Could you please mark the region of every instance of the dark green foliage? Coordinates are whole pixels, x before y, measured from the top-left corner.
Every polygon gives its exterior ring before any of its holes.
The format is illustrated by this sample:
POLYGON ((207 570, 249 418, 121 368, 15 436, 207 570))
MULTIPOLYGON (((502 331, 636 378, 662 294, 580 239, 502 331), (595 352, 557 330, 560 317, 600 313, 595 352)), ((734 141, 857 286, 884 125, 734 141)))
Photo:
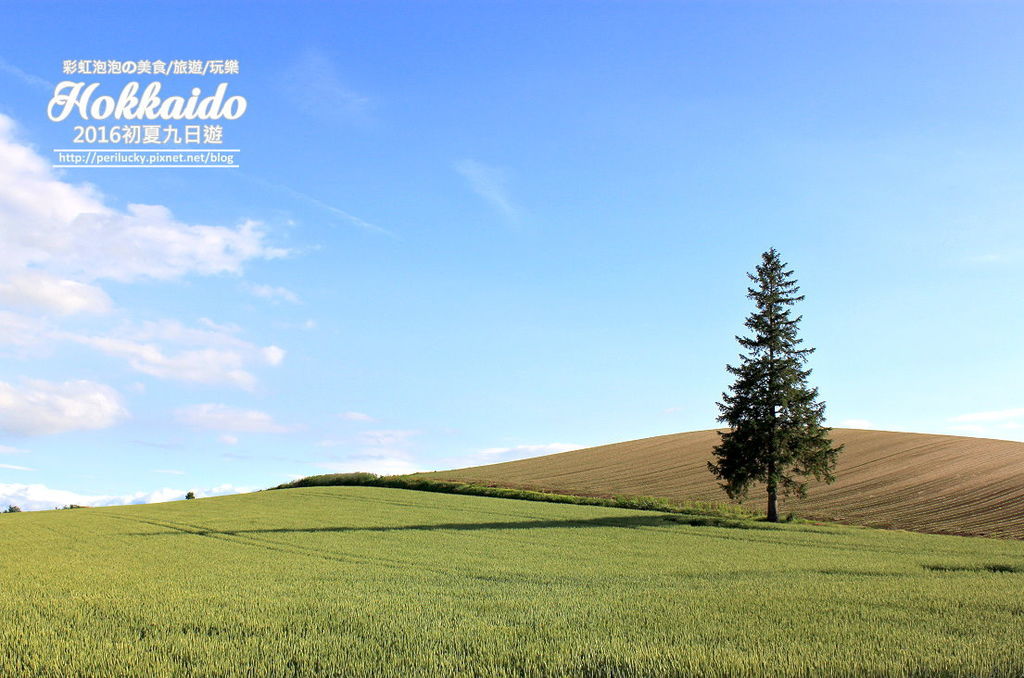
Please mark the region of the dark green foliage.
POLYGON ((190 490, 186 493, 185 498, 187 500, 191 500, 196 498, 194 492, 190 490))
POLYGON ((1024 573, 1024 566, 1005 564, 981 564, 959 565, 924 565, 923 567, 927 570, 939 572, 979 572, 1002 573, 1024 573))
POLYGON ((22 512, 22 510, 19 506, 13 505, 9 505, 2 513, 13 513, 22 512))
POLYGON ((765 483, 768 495, 768 521, 778 521, 777 494, 805 496, 807 477, 831 483, 840 447, 832 447, 828 428, 823 425, 825 405, 818 401, 818 390, 807 385, 807 378, 812 372, 803 366, 814 348, 802 348, 797 328, 802 317, 791 317, 789 307, 804 299, 791 272, 774 248, 764 253, 755 274, 747 274, 756 285, 748 289, 748 298, 755 302, 756 309, 744 322, 752 336, 736 338, 744 350, 738 366, 727 365, 727 370, 736 378, 729 392, 723 394, 718 421, 729 424, 731 430, 721 433, 721 442, 715 449, 716 462, 707 464, 730 498, 743 500, 753 483, 765 483))
POLYGON ((332 486, 349 486, 370 484, 380 477, 372 473, 354 472, 356 473, 345 473, 323 474, 301 478, 275 487, 270 489, 285 489, 303 487, 332 486))
POLYGON ((656 511, 670 513, 721 516, 744 519, 753 518, 754 514, 738 506, 703 502, 679 502, 665 498, 655 497, 618 495, 613 498, 561 494, 514 488, 497 487, 458 482, 433 480, 411 476, 378 476, 373 473, 352 473, 324 474, 302 478, 269 489, 273 490, 306 487, 337 486, 370 486, 443 493, 492 497, 567 504, 584 505, 656 511))
POLYGON ((85 506, 76 504, 69 504, 55 508, 58 510, 67 510, 89 508, 85 506))

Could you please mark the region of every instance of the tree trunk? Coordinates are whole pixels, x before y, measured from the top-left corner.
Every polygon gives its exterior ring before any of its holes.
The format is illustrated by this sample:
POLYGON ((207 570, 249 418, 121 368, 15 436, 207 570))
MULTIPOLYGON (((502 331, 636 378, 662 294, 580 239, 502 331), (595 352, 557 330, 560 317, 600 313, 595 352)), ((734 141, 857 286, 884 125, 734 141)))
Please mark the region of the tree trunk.
POLYGON ((768 473, 767 491, 768 495, 767 521, 774 523, 779 522, 777 502, 777 484, 775 462, 769 462, 768 473))

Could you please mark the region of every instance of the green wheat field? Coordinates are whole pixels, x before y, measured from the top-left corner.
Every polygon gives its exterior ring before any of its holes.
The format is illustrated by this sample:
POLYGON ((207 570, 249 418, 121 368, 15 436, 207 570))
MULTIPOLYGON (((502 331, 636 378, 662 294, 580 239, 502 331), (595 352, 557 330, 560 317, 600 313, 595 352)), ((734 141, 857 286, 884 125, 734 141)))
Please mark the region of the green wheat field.
POLYGON ((1024 543, 799 523, 781 525, 651 512, 365 487, 313 487, 153 505, 0 515, 0 677, 40 676, 1015 676, 1024 676, 1024 543))

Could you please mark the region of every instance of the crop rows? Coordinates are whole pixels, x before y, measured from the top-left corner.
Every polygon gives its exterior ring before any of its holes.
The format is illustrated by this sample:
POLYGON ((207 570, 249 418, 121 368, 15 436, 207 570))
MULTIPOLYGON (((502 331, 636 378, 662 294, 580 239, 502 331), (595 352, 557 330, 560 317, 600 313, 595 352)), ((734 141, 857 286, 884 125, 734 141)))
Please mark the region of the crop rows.
POLYGON ((0 547, 7 556, 0 582, 0 676, 27 676, 622 676, 1019 676, 1024 665, 1024 543, 797 524, 777 526, 738 520, 732 528, 707 526, 684 515, 364 487, 316 487, 156 505, 5 515, 0 518, 0 547))

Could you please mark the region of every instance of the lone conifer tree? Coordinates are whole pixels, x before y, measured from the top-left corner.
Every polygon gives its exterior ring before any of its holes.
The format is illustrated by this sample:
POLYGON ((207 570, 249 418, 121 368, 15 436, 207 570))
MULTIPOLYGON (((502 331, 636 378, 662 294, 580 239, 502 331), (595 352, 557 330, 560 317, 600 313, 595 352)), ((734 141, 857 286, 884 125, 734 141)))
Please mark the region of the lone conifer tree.
POLYGON ((755 302, 756 309, 744 322, 752 337, 735 337, 745 351, 738 367, 727 365, 727 370, 736 377, 730 392, 723 394, 718 421, 729 424, 731 430, 720 433, 721 441, 714 451, 717 462, 707 464, 731 499, 743 499, 754 481, 764 483, 768 494, 767 520, 778 522, 778 493, 806 496, 806 479, 810 476, 831 484, 840 447, 833 447, 828 428, 823 425, 825 405, 818 401, 818 389, 807 386, 807 378, 812 371, 803 367, 813 348, 802 348, 796 331, 802 317, 791 318, 789 307, 804 299, 795 279, 773 247, 764 253, 755 274, 747 274, 756 286, 748 289, 748 298, 755 302))

